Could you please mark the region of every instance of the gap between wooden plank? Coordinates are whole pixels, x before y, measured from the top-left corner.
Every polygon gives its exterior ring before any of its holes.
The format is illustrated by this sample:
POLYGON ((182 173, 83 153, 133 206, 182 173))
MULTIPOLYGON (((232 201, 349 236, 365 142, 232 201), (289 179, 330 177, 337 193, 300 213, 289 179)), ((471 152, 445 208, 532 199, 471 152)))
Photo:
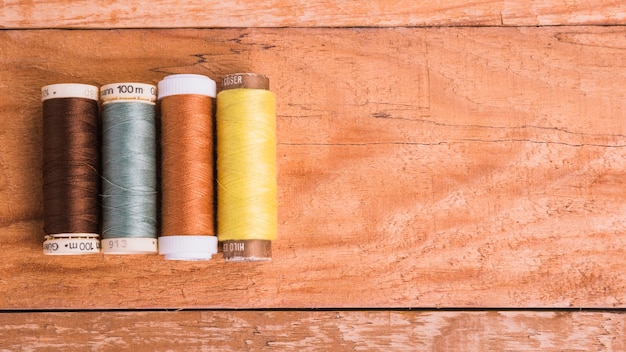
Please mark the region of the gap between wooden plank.
POLYGON ((515 308, 498 307, 488 308, 455 307, 439 308, 428 307, 420 308, 374 308, 370 308, 364 307, 362 308, 244 308, 240 309, 232 308, 188 308, 174 309, 142 308, 132 309, 127 308, 113 309, 18 309, 14 310, 6 309, 0 310, 0 314, 50 313, 122 313, 145 312, 414 312, 418 313, 423 312, 465 312, 469 313, 478 312, 525 312, 584 313, 612 313, 619 314, 626 313, 626 308, 529 308, 525 307, 515 308))
POLYGON ((605 24, 590 25, 586 24, 575 24, 571 25, 567 24, 527 25, 490 25, 486 24, 466 25, 405 25, 389 27, 385 26, 370 26, 364 25, 342 26, 318 26, 314 27, 302 26, 255 27, 204 27, 200 26, 182 27, 165 27, 151 28, 135 27, 87 28, 65 27, 36 27, 14 28, 4 28, 0 27, 0 32, 5 31, 87 31, 101 31, 105 30, 126 31, 158 31, 181 30, 240 30, 244 29, 287 30, 291 29, 298 30, 314 29, 327 30, 357 30, 370 29, 374 30, 379 29, 383 30, 388 29, 458 29, 481 28, 523 29, 560 28, 588 28, 592 27, 607 28, 613 28, 626 27, 626 23, 622 24, 613 24, 609 23, 605 24))

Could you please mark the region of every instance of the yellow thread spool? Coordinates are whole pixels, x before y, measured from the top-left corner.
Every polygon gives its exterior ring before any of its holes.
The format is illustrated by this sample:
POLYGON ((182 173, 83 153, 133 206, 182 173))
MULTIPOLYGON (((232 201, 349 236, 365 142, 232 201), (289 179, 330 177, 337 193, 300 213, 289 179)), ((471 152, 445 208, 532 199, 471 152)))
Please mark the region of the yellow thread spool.
POLYGON ((276 135, 275 96, 269 89, 269 79, 263 75, 253 74, 235 74, 224 77, 223 90, 217 95, 217 163, 218 203, 217 212, 218 238, 222 245, 225 261, 259 261, 271 259, 271 241, 276 239, 277 229, 276 135))

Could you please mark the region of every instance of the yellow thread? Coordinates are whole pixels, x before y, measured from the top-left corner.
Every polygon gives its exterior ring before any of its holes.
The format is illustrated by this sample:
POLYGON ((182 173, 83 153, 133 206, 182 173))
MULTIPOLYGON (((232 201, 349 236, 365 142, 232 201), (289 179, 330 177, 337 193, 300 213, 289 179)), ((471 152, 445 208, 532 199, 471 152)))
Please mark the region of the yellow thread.
POLYGON ((277 225, 276 149, 275 95, 269 90, 237 88, 221 91, 217 98, 217 134, 218 234, 219 241, 256 239, 267 240, 276 240, 277 225))

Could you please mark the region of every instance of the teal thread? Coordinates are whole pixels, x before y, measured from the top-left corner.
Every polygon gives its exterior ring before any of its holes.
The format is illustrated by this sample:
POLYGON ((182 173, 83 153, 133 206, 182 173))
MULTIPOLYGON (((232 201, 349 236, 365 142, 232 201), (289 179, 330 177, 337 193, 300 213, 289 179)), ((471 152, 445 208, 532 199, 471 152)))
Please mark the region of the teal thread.
POLYGON ((128 237, 143 238, 157 238, 157 173, 155 105, 151 103, 122 101, 103 104, 102 111, 102 198, 103 222, 102 235, 103 239, 128 237))

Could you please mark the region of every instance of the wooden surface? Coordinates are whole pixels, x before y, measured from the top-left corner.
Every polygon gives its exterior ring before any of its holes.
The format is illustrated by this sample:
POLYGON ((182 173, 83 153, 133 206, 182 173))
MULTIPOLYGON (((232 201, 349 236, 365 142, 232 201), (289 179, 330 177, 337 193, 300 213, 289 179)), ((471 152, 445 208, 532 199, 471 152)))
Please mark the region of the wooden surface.
POLYGON ((0 1, 0 29, 0 51, 0 249, 0 350, 113 350, 131 346, 139 350, 275 350, 352 349, 489 350, 624 351, 626 194, 626 134, 625 115, 626 5, 617 1, 506 1, 425 3, 380 1, 367 3, 262 1, 244 6, 238 2, 198 2, 190 4, 160 0, 148 6, 133 2, 0 1), (244 71, 267 73, 278 98, 279 233, 271 264, 225 264, 219 256, 210 262, 167 262, 159 256, 50 257, 42 255, 41 156, 42 121, 39 88, 45 84, 65 82, 100 84, 131 80, 154 83, 171 73, 201 73, 218 80, 226 74, 244 71), (613 309, 577 312, 574 308, 613 309), (64 30, 60 28, 97 28, 102 30, 64 30), (424 308, 418 313, 394 308, 424 308), (270 309, 266 311, 237 311, 251 308, 270 309), (474 309, 441 311, 434 308, 474 309))
POLYGON ((131 312, 29 313, 0 315, 0 340, 4 341, 2 350, 35 352, 55 350, 88 351, 117 351, 132 348, 137 351, 244 351, 330 351, 461 351, 623 351, 626 347, 624 339, 615 338, 626 334, 626 317, 622 314, 603 312, 588 313, 546 312, 372 312, 350 311, 309 312, 202 312, 131 312))
POLYGON ((132 28, 213 27, 289 27, 298 26, 307 27, 420 26, 495 26, 576 25, 621 25, 626 24, 626 5, 623 1, 607 0, 592 1, 588 0, 549 1, 535 0, 498 0, 476 1, 451 0, 445 1, 378 0, 365 2, 336 0, 308 1, 301 0, 279 1, 264 0, 251 2, 235 1, 226 2, 217 0, 186 2, 167 0, 153 1, 149 4, 136 0, 75 1, 67 0, 24 1, 14 0, 3 0, 0 12, 0 28, 132 28))
POLYGON ((0 307, 9 309, 40 308, 137 308, 478 307, 624 307, 626 300, 625 210, 626 130, 622 115, 626 108, 622 85, 626 78, 626 30, 622 28, 557 27, 547 28, 346 29, 273 29, 74 31, 12 31, 0 33, 3 51, 0 95, 2 99, 2 231, 0 246, 5 249, 0 307), (99 85, 119 81, 156 82, 169 73, 203 73, 215 78, 238 71, 263 72, 269 76, 278 99, 279 238, 274 247, 274 261, 264 264, 225 264, 219 258, 209 263, 166 262, 160 257, 50 257, 41 255, 41 106, 37 92, 44 84, 75 81, 99 85))

